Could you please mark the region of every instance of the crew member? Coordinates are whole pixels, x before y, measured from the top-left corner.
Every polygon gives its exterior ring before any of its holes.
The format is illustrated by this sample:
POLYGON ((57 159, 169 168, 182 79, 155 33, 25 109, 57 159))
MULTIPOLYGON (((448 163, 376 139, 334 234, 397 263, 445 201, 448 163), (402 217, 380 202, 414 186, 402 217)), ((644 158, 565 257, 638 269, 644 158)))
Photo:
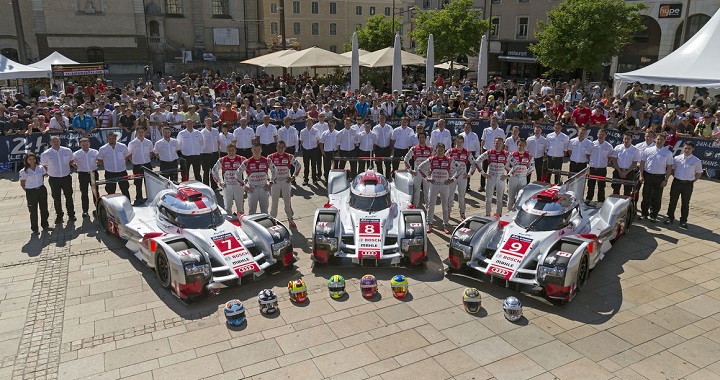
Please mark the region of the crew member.
POLYGON ((212 178, 222 190, 223 195, 224 207, 228 214, 232 213, 234 201, 236 214, 244 214, 244 188, 242 178, 242 173, 237 170, 241 165, 245 159, 244 157, 237 155, 237 149, 233 143, 227 145, 228 156, 220 157, 212 169, 212 178))
POLYGON ((660 210, 663 190, 666 186, 672 173, 673 161, 673 156, 672 151, 668 147, 664 145, 666 137, 664 133, 656 135, 655 146, 646 148, 640 155, 639 182, 644 184, 642 193, 641 214, 638 218, 639 220, 648 219, 653 222, 657 222, 657 217, 660 210))
MULTIPOLYGON (((635 170, 640 160, 640 152, 636 147, 632 145, 632 133, 627 132, 623 136, 623 143, 614 148, 613 157, 613 165, 614 167, 613 178, 621 179, 631 181, 635 181, 635 170)), ((633 185, 627 184, 623 186, 624 195, 631 196, 633 192, 633 185)), ((612 184, 613 192, 619 195, 621 184, 612 184)))
POLYGON ((420 165, 432 156, 433 148, 426 144, 426 133, 422 131, 417 133, 417 136, 419 143, 411 148, 405 156, 404 161, 406 169, 413 168, 410 172, 413 177, 413 204, 416 207, 420 207, 421 193, 424 190, 426 196, 425 202, 427 205, 427 196, 429 192, 428 183, 421 174, 417 172, 420 165), (411 158, 415 162, 411 163, 411 158))
POLYGON ((233 142, 234 138, 233 134, 230 131, 230 123, 223 123, 220 128, 220 132, 218 137, 219 145, 219 151, 220 157, 227 156, 227 145, 233 142))
MULTIPOLYGON (((413 138, 414 133, 411 128, 408 128, 409 118, 405 116, 401 118, 401 126, 394 129, 391 137, 393 149, 392 157, 396 157, 401 158, 405 157, 408 152, 409 147, 412 146, 413 138)), ((393 161, 392 164, 393 170, 397 170, 399 166, 400 161, 393 161)))
POLYGON ((262 156, 262 148, 259 144, 255 144, 252 148, 252 158, 243 161, 236 171, 236 178, 242 178, 243 174, 246 179, 244 184, 247 197, 250 215, 256 214, 258 203, 260 208, 260 213, 267 213, 269 204, 269 192, 270 188, 268 172, 269 170, 269 162, 267 158, 262 156))
POLYGON ((694 184, 702 176, 702 164, 700 160, 692 154, 695 144, 691 141, 686 141, 683 147, 683 153, 674 157, 674 168, 672 173, 674 177, 670 193, 670 199, 668 207, 668 218, 664 224, 669 224, 673 223, 678 199, 682 196, 680 223, 680 228, 688 229, 687 221, 689 214, 689 206, 694 184))
POLYGON ((201 163, 203 171, 203 184, 210 186, 214 190, 218 189, 215 181, 211 181, 211 172, 213 167, 219 158, 219 150, 220 146, 219 141, 219 133, 217 129, 213 127, 212 118, 206 117, 204 121, 204 128, 200 131, 203 138, 201 154, 201 163))
POLYGON ((508 177, 506 173, 509 168, 509 155, 507 151, 503 150, 504 142, 504 138, 499 136, 495 138, 494 149, 486 150, 476 161, 481 162, 488 161, 487 170, 482 173, 487 179, 487 183, 485 203, 486 207, 486 216, 490 216, 492 203, 493 193, 495 193, 497 202, 496 211, 497 215, 502 215, 503 201, 503 197, 505 190, 505 181, 508 177))
POLYGON ((268 160, 270 165, 271 181, 271 201, 270 216, 277 217, 279 198, 282 196, 284 203, 284 209, 288 219, 288 223, 291 228, 295 228, 296 225, 293 219, 293 213, 291 201, 291 184, 300 171, 301 166, 294 156, 285 151, 286 147, 284 141, 278 141, 276 151, 268 156, 268 160))
POLYGON ((303 150, 303 161, 304 171, 303 186, 308 186, 309 176, 311 174, 314 185, 317 185, 321 175, 320 160, 320 156, 318 144, 319 138, 317 131, 313 126, 313 119, 306 119, 306 127, 299 134, 299 138, 300 144, 303 150), (312 170, 312 174, 308 172, 312 170))
POLYGON ((515 206, 516 199, 520 189, 527 185, 527 181, 535 167, 535 162, 533 156, 526 150, 527 142, 525 138, 519 138, 517 142, 516 141, 517 150, 511 153, 510 162, 511 168, 509 173, 508 186, 508 208, 511 212, 515 206))
POLYGON ((181 172, 184 180, 188 180, 190 167, 192 165, 195 181, 202 181, 201 170, 201 156, 203 145, 203 136, 201 132, 194 129, 194 123, 191 119, 185 122, 186 129, 180 131, 177 136, 178 146, 182 156, 184 164, 181 161, 181 172))
POLYGON ((19 174, 20 185, 25 192, 27 200, 27 205, 30 215, 31 229, 34 235, 39 235, 38 220, 38 208, 40 212, 40 223, 44 231, 53 231, 54 228, 49 226, 49 215, 47 197, 47 190, 44 184, 44 177, 48 174, 43 166, 38 164, 38 157, 33 153, 27 153, 24 158, 24 165, 19 174))
POLYGON ((428 206, 427 233, 431 232, 432 225, 434 218, 434 208, 439 194, 443 215, 443 226, 445 234, 449 234, 449 214, 448 201, 450 188, 448 187, 456 178, 458 174, 457 165, 451 158, 445 155, 445 147, 444 143, 440 142, 435 146, 436 155, 430 157, 419 165, 417 169, 421 176, 430 184, 428 198, 428 206))
POLYGON ((109 180, 119 179, 119 181, 111 181, 105 184, 106 193, 111 194, 115 193, 118 183, 122 194, 130 200, 129 183, 123 178, 127 176, 126 161, 130 154, 126 145, 122 143, 117 142, 117 133, 112 131, 107 134, 107 143, 98 149, 98 163, 103 165, 105 170, 104 179, 109 180))
POLYGON ((449 150, 448 156, 457 164, 458 171, 457 180, 451 183, 449 192, 448 205, 449 213, 452 213, 452 209, 454 201, 454 197, 457 189, 459 208, 461 219, 465 220, 465 198, 468 182, 470 177, 475 171, 476 164, 472 154, 464 146, 464 136, 458 136, 455 141, 456 147, 449 150))
POLYGON ((285 142, 286 150, 285 150, 288 154, 295 155, 299 148, 298 130, 291 124, 290 118, 286 116, 283 120, 283 125, 278 131, 278 142, 281 141, 285 142))
POLYGON ((546 136, 546 151, 548 162, 548 170, 555 170, 554 179, 554 183, 559 183, 561 179, 560 172, 558 172, 562 169, 563 159, 565 157, 568 146, 569 140, 568 136, 562 132, 562 122, 558 121, 554 123, 554 131, 546 136))
POLYGON ((323 158, 323 171, 326 182, 329 181, 329 172, 332 168, 333 162, 336 156, 338 145, 338 133, 335 129, 335 121, 331 119, 328 123, 329 129, 323 132, 319 140, 320 151, 323 158))
MULTIPOLYGON (((97 169, 97 162, 98 150, 90 148, 90 142, 88 138, 80 138, 80 149, 73 153, 74 165, 78 173, 79 187, 81 192, 82 216, 85 217, 89 217, 89 196, 88 192, 91 185, 91 176, 94 176, 95 182, 100 178, 97 169)), ((93 190, 93 204, 97 206, 97 198, 93 190)), ((96 214, 94 210, 92 214, 96 214)))
MULTIPOLYGON (((608 132, 604 129, 599 129, 597 133, 597 140, 593 144, 588 155, 589 169, 589 175, 603 178, 607 177, 607 169, 609 161, 613 158, 613 148, 611 144, 605 140, 608 132)), ((597 201, 601 203, 605 201, 605 181, 592 178, 588 178, 587 185, 588 191, 585 200, 586 203, 591 202, 594 196, 596 183, 598 187, 597 196, 597 201)))
MULTIPOLYGON (((337 133, 337 137, 339 148, 339 156, 343 157, 352 158, 357 157, 358 136, 358 132, 355 126, 352 125, 352 119, 347 116, 344 120, 344 128, 337 133)), ((358 163, 356 160, 350 160, 350 178, 356 178, 358 163)), ((339 159, 337 168, 344 169, 346 161, 339 159)))
MULTIPOLYGON (((493 115, 491 118, 490 126, 485 128, 482 134, 481 141, 482 153, 495 148, 495 138, 501 137, 504 143, 505 137, 505 133, 499 126, 497 117, 493 115)), ((481 184, 479 191, 481 192, 485 191, 486 185, 486 176, 482 175, 480 180, 481 184)), ((489 164, 486 160, 476 160, 481 162, 482 168, 481 172, 486 172, 489 164)))
MULTIPOLYGON (((377 136, 377 140, 375 148, 375 157, 382 158, 387 158, 391 157, 391 139, 393 130, 391 126, 386 123, 386 115, 380 113, 379 118, 379 124, 373 127, 372 132, 377 136)), ((383 170, 383 160, 376 160, 376 169, 379 174, 389 177, 391 173, 391 169, 392 165, 390 160, 385 160, 384 165, 384 173, 383 170)))
POLYGON ((76 221, 74 205, 72 194, 73 194, 71 172, 70 166, 73 161, 73 153, 71 149, 60 146, 60 138, 57 136, 51 136, 50 141, 51 147, 43 152, 40 157, 40 163, 45 169, 49 177, 49 183, 56 213, 56 217, 55 224, 62 223, 64 214, 62 207, 62 196, 64 193, 66 207, 68 214, 69 221, 76 221))
POLYGON ((587 128, 582 126, 578 128, 578 136, 570 140, 568 144, 568 150, 570 153, 570 164, 569 171, 573 173, 577 173, 586 168, 588 160, 588 155, 593 146, 593 142, 586 138, 587 136, 587 128))
POLYGON ((174 182, 177 182, 178 154, 179 147, 176 139, 171 137, 172 128, 168 126, 162 128, 163 138, 159 140, 155 143, 154 150, 155 155, 160 159, 160 170, 162 175, 174 182))
POLYGON ((278 137, 277 127, 270 123, 270 116, 266 115, 263 118, 263 123, 257 126, 255 132, 258 141, 262 147, 262 155, 266 157, 268 155, 274 151, 275 145, 277 141, 278 137))
MULTIPOLYGON (((372 132, 372 123, 370 119, 369 119, 364 122, 363 127, 364 129, 358 133, 358 141, 359 145, 358 148, 360 157, 372 157, 374 148, 377 142, 377 135, 372 132)), ((367 163, 367 161, 363 159, 358 162, 359 173, 365 172, 366 165, 369 167, 373 165, 367 163)))
MULTIPOLYGON (((136 130, 136 138, 131 141, 128 145, 128 151, 130 155, 130 159, 133 165, 133 176, 144 175, 144 168, 152 169, 151 159, 154 154, 153 149, 153 145, 150 140, 145 138, 147 132, 145 127, 138 127, 136 130)), ((136 195, 135 202, 138 204, 142 203, 143 199, 143 178, 135 178, 134 183, 136 190, 136 195)))
MULTIPOLYGON (((542 126, 536 124, 534 127, 534 134, 527 139, 527 150, 534 158, 534 162, 536 174, 536 178, 539 182, 543 180, 544 172, 544 165, 546 146, 547 141, 543 135, 542 137, 542 126)), ((527 178, 528 184, 530 181, 530 174, 527 178)))

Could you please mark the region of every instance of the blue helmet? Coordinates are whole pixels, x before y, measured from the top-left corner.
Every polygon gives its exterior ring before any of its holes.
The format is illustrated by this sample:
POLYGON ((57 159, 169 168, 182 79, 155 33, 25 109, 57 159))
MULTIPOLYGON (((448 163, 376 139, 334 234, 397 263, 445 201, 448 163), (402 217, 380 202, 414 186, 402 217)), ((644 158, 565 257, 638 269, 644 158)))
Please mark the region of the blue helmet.
POLYGON ((264 289, 259 292, 258 298, 258 302, 260 307, 261 314, 273 314, 277 311, 278 305, 277 301, 277 297, 274 292, 270 289, 264 289))
POLYGON ((514 296, 511 296, 506 298, 503 305, 503 309, 505 318, 509 321, 514 322, 518 321, 522 316, 522 306, 520 301, 514 296))
POLYGON ((246 321, 245 310, 244 306, 241 301, 234 299, 227 302, 224 308, 224 312, 228 325, 235 326, 240 326, 246 321))

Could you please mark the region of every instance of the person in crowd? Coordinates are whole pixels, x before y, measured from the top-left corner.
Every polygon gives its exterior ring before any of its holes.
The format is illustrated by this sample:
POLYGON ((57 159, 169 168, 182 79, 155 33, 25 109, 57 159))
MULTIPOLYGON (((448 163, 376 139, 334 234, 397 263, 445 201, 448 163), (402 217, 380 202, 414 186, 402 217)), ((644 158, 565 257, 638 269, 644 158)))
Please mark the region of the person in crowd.
MULTIPOLYGON (((267 115, 263 117, 263 123, 257 126, 255 132, 257 140, 261 145, 263 156, 267 156, 275 150, 275 146, 278 138, 277 127, 270 123, 271 117, 267 115)), ((283 116, 278 120, 282 120, 283 116)))
POLYGON ((554 170, 554 183, 559 183, 561 177, 559 172, 562 168, 563 160, 568 149, 569 139, 567 135, 562 130, 563 125, 559 122, 555 122, 554 127, 554 131, 546 136, 546 144, 547 166, 548 170, 554 170))
POLYGON ((662 133, 656 135, 655 146, 649 147, 643 150, 640 155, 639 174, 639 182, 643 184, 641 208, 641 216, 638 217, 639 220, 648 219, 652 222, 657 222, 657 217, 660 210, 662 199, 662 193, 667 184, 672 173, 673 163, 673 155, 671 150, 665 144, 666 135, 662 133))
POLYGON ((64 194, 65 204, 69 221, 76 221, 74 205, 71 172, 71 164, 73 164, 73 153, 71 149, 61 146, 61 141, 59 136, 55 135, 50 138, 50 148, 44 151, 40 157, 40 163, 45 169, 49 177, 49 183, 56 213, 56 217, 55 224, 62 223, 64 214, 62 206, 62 198, 64 194))
MULTIPOLYGON (((133 165, 133 176, 143 176, 145 168, 152 170, 151 160, 154 155, 154 147, 151 141, 145 138, 147 131, 144 127, 138 127, 136 130, 136 136, 128 145, 128 151, 130 155, 130 160, 133 165)), ((135 199, 135 204, 141 204, 144 202, 143 193, 143 177, 134 179, 134 183, 136 192, 135 199)))
POLYGON ((481 163, 487 161, 488 165, 482 165, 488 169, 481 169, 483 175, 487 180, 487 190, 485 199, 486 211, 486 216, 490 216, 491 212, 493 194, 496 194, 496 215, 502 215, 503 202, 503 198, 505 191, 505 181, 508 177, 507 172, 510 167, 509 157, 509 153, 503 149, 504 145, 504 137, 497 136, 494 142, 494 148, 485 151, 476 161, 481 163))
MULTIPOLYGON (((495 144, 494 142, 496 138, 501 137, 504 144, 505 136, 505 132, 499 127, 498 118, 496 117, 491 117, 490 122, 490 126, 485 128, 482 133, 481 142, 482 151, 483 153, 494 148, 495 144)), ((486 176, 482 176, 480 181, 481 185, 479 192, 484 192, 486 187, 486 176)), ((488 161, 478 159, 481 163, 482 167, 481 172, 486 172, 489 164, 488 161)))
POLYGON ((47 195, 47 190, 44 184, 44 179, 47 173, 44 167, 38 163, 38 157, 33 153, 27 153, 23 160, 23 169, 20 170, 19 176, 21 188, 25 191, 27 204, 30 216, 31 230, 34 235, 39 235, 38 218, 38 211, 39 209, 40 225, 45 231, 53 231, 54 228, 49 225, 49 215, 47 195))
POLYGON ((527 185, 528 179, 535 168, 535 162, 533 156, 526 150, 527 142, 525 138, 520 138, 517 143, 517 150, 511 153, 509 159, 510 165, 510 169, 508 181, 508 210, 514 210, 516 199, 520 189, 527 185))
MULTIPOLYGON (((587 156, 589 167, 589 176, 607 178, 607 168, 609 163, 612 159, 614 151, 612 145, 606 141, 607 131, 601 128, 597 133, 597 140, 592 143, 587 156)), ((597 185, 597 201, 601 204, 605 199, 605 181, 592 178, 588 178, 587 185, 587 194, 585 200, 586 203, 591 202, 594 197, 596 185, 597 185)))
POLYGON ((314 128, 313 119, 306 119, 305 124, 306 128, 299 132, 299 143, 302 148, 303 165, 304 169, 303 176, 303 186, 307 186, 311 175, 313 184, 317 186, 321 176, 321 167, 319 146, 318 145, 320 137, 316 128, 314 128))
MULTIPOLYGON (((636 176, 636 169, 641 157, 639 149, 632 145, 632 133, 626 132, 623 136, 623 140, 621 144, 617 145, 614 149, 612 162, 614 167, 613 178, 630 181, 634 181, 636 176)), ((631 196, 634 190, 634 186, 630 184, 623 185, 614 183, 612 186, 614 193, 620 194, 621 185, 623 188, 623 194, 627 196, 631 196)))
POLYGON ((425 179, 429 185, 429 189, 427 203, 427 233, 431 232, 434 219, 434 210, 439 195, 442 211, 442 215, 443 229, 445 234, 450 234, 449 223, 449 209, 448 204, 450 189, 450 185, 458 176, 457 164, 449 157, 445 155, 445 147, 444 143, 440 142, 435 145, 435 154, 423 162, 417 167, 417 171, 423 179, 425 179))
POLYGON ((201 159, 201 164, 203 171, 203 183, 209 186, 214 190, 217 190, 217 186, 216 182, 211 180, 211 176, 212 168, 219 159, 220 141, 220 134, 217 128, 213 128, 213 123, 211 118, 207 117, 204 121, 204 127, 201 131, 202 138, 201 159))
POLYGON ((456 189, 458 198, 460 216, 464 221, 466 212, 465 197, 470 176, 475 172, 476 168, 475 160, 471 152, 464 147, 464 136, 458 136, 455 141, 456 146, 449 151, 448 155, 457 165, 458 174, 455 181, 450 184, 448 203, 448 212, 452 214, 452 211, 456 189))
POLYGON ((190 120, 185 122, 185 129, 180 131, 177 136, 178 147, 181 153, 183 160, 181 163, 181 169, 182 179, 185 180, 189 179, 189 175, 190 167, 192 167, 195 181, 202 181, 201 169, 202 161, 201 157, 204 140, 201 132, 194 129, 194 122, 190 120))
POLYGON ((248 209, 250 215, 255 215, 259 204, 260 213, 268 213, 270 188, 269 177, 268 172, 270 168, 270 164, 267 158, 262 156, 262 145, 255 143, 252 148, 252 157, 243 161, 236 171, 236 178, 245 178, 244 186, 244 190, 247 195, 248 209))
POLYGON ((85 108, 81 105, 76 108, 77 113, 72 122, 72 127, 73 131, 83 134, 84 137, 88 137, 89 134, 94 130, 96 126, 95 122, 92 117, 88 116, 85 112, 85 108))
POLYGON ((103 165, 105 170, 104 179, 111 181, 105 184, 105 189, 107 194, 114 194, 119 185, 122 194, 130 200, 129 184, 126 179, 127 175, 126 162, 130 155, 128 147, 124 144, 117 141, 117 133, 113 131, 107 133, 107 143, 99 148, 97 159, 99 164, 103 165))
POLYGON ((267 158, 270 166, 270 175, 271 190, 270 188, 271 202, 270 215, 277 218, 279 198, 283 197, 284 207, 289 226, 292 228, 296 227, 293 217, 293 213, 291 199, 292 194, 291 185, 297 175, 300 173, 301 165, 293 155, 286 152, 285 141, 278 141, 275 153, 270 154, 267 158))
POLYGON ((178 164, 178 158, 179 144, 177 139, 171 137, 172 129, 168 125, 162 128, 162 138, 155 143, 153 151, 160 161, 160 170, 163 176, 168 177, 172 182, 177 182, 178 178, 177 174, 178 164))
POLYGON ((673 167, 672 174, 674 178, 671 187, 667 215, 668 219, 664 223, 668 225, 674 223, 677 204, 681 197, 681 213, 679 222, 680 228, 688 229, 689 208, 691 196, 693 192, 694 184, 702 175, 702 161, 692 154, 696 144, 692 141, 686 141, 683 146, 683 152, 673 158, 673 167))
POLYGON ((429 146, 435 147, 439 143, 443 143, 447 147, 452 147, 452 138, 451 133, 446 127, 446 119, 439 119, 437 122, 437 128, 432 130, 430 137, 429 146))
POLYGON ((229 214, 233 213, 233 202, 235 205, 235 214, 244 214, 244 191, 243 178, 239 176, 243 174, 237 171, 245 159, 243 156, 237 155, 237 149, 232 142, 227 145, 227 155, 219 158, 212 169, 212 179, 215 181, 222 192, 225 211, 229 214))

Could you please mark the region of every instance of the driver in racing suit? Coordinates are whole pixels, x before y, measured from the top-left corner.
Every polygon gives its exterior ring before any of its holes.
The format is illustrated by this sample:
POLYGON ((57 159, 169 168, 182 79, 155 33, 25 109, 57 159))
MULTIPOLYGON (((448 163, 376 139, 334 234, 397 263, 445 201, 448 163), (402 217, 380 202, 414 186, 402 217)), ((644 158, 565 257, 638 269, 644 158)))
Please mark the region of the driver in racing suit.
POLYGON ((269 194, 270 186, 268 182, 269 178, 268 173, 270 164, 267 158, 262 156, 262 146, 255 143, 252 147, 252 157, 243 161, 236 171, 236 175, 241 178, 242 174, 246 173, 245 190, 247 197, 249 209, 249 214, 255 214, 259 203, 261 213, 267 213, 269 204, 269 194))
POLYGON ((449 212, 451 213, 454 201, 454 196, 457 189, 460 215, 463 220, 465 219, 465 209, 466 211, 465 198, 469 177, 475 172, 476 164, 471 152, 464 148, 464 137, 460 135, 455 139, 456 147, 449 151, 448 156, 455 161, 458 166, 458 172, 457 181, 450 184, 448 203, 449 212))
POLYGON ((301 169, 301 165, 293 155, 285 152, 286 146, 284 141, 278 141, 276 147, 276 152, 269 155, 267 158, 270 164, 271 182, 271 204, 270 215, 277 218, 278 204, 281 195, 283 199, 285 212, 290 226, 293 228, 297 226, 293 220, 293 212, 291 202, 291 184, 301 169))
POLYGON ((515 205, 516 198, 519 192, 527 183, 527 179, 534 170, 535 166, 534 157, 528 152, 526 150, 527 143, 525 138, 520 138, 517 142, 517 150, 510 155, 510 163, 511 167, 508 182, 508 207, 511 211, 515 205))
POLYGON ((509 153, 503 149, 504 143, 504 139, 500 137, 496 137, 494 141, 494 148, 486 151, 477 158, 477 164, 479 165, 486 160, 488 161, 488 167, 487 172, 483 172, 483 177, 487 178, 485 205, 486 203, 486 216, 490 216, 492 204, 493 194, 495 191, 497 203, 496 213, 502 216, 503 201, 503 197, 505 190, 505 181, 508 177, 506 173, 509 168, 509 153))
POLYGON ((240 214, 244 214, 244 188, 242 182, 242 173, 237 172, 237 170, 245 159, 244 157, 237 155, 237 147, 232 143, 227 144, 227 155, 219 159, 213 167, 211 173, 213 179, 222 190, 223 194, 224 206, 228 214, 232 213, 232 205, 234 200, 236 207, 236 213, 240 214), (220 173, 222 170, 222 176, 220 173))
POLYGON ((425 192, 426 198, 425 202, 427 205, 428 183, 417 171, 419 166, 429 158, 432 154, 433 148, 427 145, 426 144, 426 134, 423 130, 417 133, 418 145, 412 146, 404 158, 404 161, 406 169, 411 168, 411 159, 414 159, 414 170, 410 170, 413 177, 413 204, 416 208, 420 206, 421 190, 421 185, 425 192))
POLYGON ((440 196, 443 218, 444 232, 449 235, 449 214, 448 201, 450 189, 450 184, 455 180, 458 175, 458 165, 449 157, 445 155, 445 143, 437 143, 436 148, 436 155, 430 157, 425 161, 419 165, 418 170, 422 177, 426 179, 429 184, 428 207, 427 232, 431 232, 431 228, 434 217, 434 208, 439 194, 440 196))

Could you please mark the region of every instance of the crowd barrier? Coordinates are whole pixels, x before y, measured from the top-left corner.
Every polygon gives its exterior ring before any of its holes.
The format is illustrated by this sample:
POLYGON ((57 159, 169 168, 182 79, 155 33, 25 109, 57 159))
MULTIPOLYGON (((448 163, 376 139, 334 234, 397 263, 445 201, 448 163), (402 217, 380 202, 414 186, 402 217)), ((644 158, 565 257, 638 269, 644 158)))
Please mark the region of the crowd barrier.
MULTIPOLYGON (((39 154, 49 147, 50 136, 59 136, 61 140, 61 145, 68 147, 74 151, 80 149, 79 141, 84 135, 73 132, 63 133, 33 134, 28 136, 22 135, 0 136, 0 163, 13 163, 22 162, 24 155, 29 152, 39 154)), ((672 148, 675 155, 682 153, 683 142, 690 140, 696 144, 694 155, 701 159, 704 169, 720 169, 720 145, 712 140, 708 140, 692 138, 678 138, 672 148)), ((92 148, 97 149, 106 143, 108 133, 112 131, 120 133, 118 141, 127 144, 132 138, 132 134, 120 129, 103 129, 94 131, 88 136, 92 148)), ((533 132, 534 125, 530 123, 514 122, 510 121, 500 124, 509 137, 512 129, 516 125, 520 127, 520 137, 529 137, 533 132)), ((462 132, 464 127, 464 119, 448 118, 446 122, 446 127, 451 133, 453 137, 462 132)), ((476 120, 471 122, 472 129, 481 138, 483 129, 489 126, 489 120, 476 120)), ((607 141, 614 146, 622 142, 622 133, 617 130, 608 130, 607 141)), ((438 119, 423 119, 424 127, 429 135, 438 119)), ((577 128, 573 126, 564 126, 563 130, 571 139, 577 135, 577 128)), ((633 137, 633 144, 644 141, 644 133, 635 133, 633 137)), ((544 136, 553 131, 553 124, 542 124, 544 136)), ((596 137, 598 128, 589 128, 588 135, 593 141, 596 137)), ((298 131, 305 127, 305 122, 296 122, 292 124, 298 131)), ((399 126, 400 120, 392 120, 387 123, 394 127, 399 126)), ((257 123, 250 123, 249 126, 254 128, 257 123)), ((173 130, 173 137, 177 134, 177 130, 173 130)), ((203 128, 199 124, 196 128, 203 128)))

